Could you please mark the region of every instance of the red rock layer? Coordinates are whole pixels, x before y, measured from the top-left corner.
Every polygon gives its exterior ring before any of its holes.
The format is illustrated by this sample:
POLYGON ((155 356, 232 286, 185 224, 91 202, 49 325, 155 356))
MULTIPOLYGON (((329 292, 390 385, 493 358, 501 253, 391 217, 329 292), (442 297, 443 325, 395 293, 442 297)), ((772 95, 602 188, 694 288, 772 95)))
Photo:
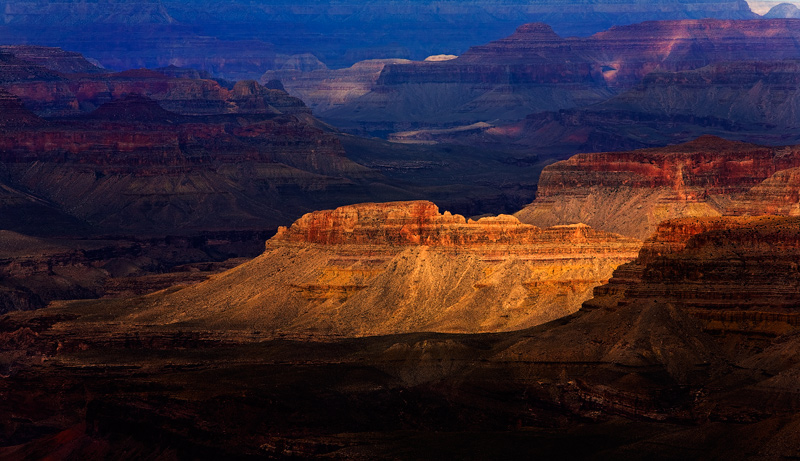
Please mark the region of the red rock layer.
POLYGON ((437 205, 426 201, 410 202, 371 203, 346 206, 331 210, 309 213, 300 218, 289 228, 281 227, 273 241, 330 245, 388 245, 392 246, 417 245, 456 247, 503 245, 530 245, 552 243, 595 243, 614 239, 608 233, 596 231, 585 225, 567 226, 545 229, 521 223, 513 216, 505 215, 466 220, 462 215, 440 214, 437 205))
POLYGON ((181 72, 167 67, 163 73, 145 69, 132 70, 116 73, 109 73, 94 66, 77 53, 69 53, 57 48, 29 46, 8 46, 0 48, 0 81, 4 82, 7 90, 21 98, 28 108, 40 115, 61 116, 89 112, 103 104, 130 94, 140 94, 158 101, 165 109, 188 115, 203 115, 233 113, 275 113, 306 114, 310 112, 303 102, 288 95, 285 91, 270 89, 248 80, 239 81, 231 88, 226 88, 202 73, 181 72))
MULTIPOLYGON (((0 160, 3 164, 3 181, 13 187, 49 201, 75 217, 113 232, 123 229, 139 232, 178 232, 182 229, 209 230, 272 228, 311 208, 309 196, 316 194, 315 207, 321 200, 338 205, 344 200, 341 195, 359 187, 355 183, 373 175, 369 170, 347 159, 338 140, 292 115, 270 114, 199 116, 183 116, 165 111, 156 102, 141 96, 130 96, 99 109, 87 117, 33 124, 37 117, 24 110, 0 135, 0 160)), ((6 98, 6 106, 17 100, 6 98)))
POLYGON ((157 101, 165 109, 188 115, 206 115, 232 113, 279 113, 302 114, 310 112, 302 102, 289 96, 284 91, 267 89, 253 81, 239 81, 230 91, 213 80, 168 77, 155 71, 140 70, 86 77, 76 77, 55 82, 47 81, 15 82, 7 86, 8 91, 20 97, 31 110, 42 115, 53 116, 72 115, 93 110, 103 104, 130 94, 141 94, 157 101))
POLYGON ((800 219, 792 217, 754 217, 681 218, 663 222, 652 237, 646 241, 637 259, 617 269, 609 283, 595 289, 595 298, 585 304, 586 308, 616 308, 627 305, 645 305, 649 303, 665 303, 688 312, 704 321, 707 329, 731 330, 754 334, 782 334, 800 325, 800 273, 797 268, 797 261, 800 256, 800 219))
POLYGON ((706 136, 684 144, 662 148, 647 149, 625 152, 580 154, 545 168, 540 179, 538 193, 539 197, 546 198, 566 193, 575 193, 596 186, 612 188, 626 187, 635 188, 649 188, 664 187, 672 189, 679 200, 698 200, 710 195, 744 192, 780 170, 800 165, 800 149, 794 149, 781 155, 773 148, 723 140, 712 136, 706 136))
POLYGON ((761 214, 793 206, 790 194, 772 198, 778 201, 772 208, 741 205, 741 197, 760 193, 757 186, 778 172, 800 166, 800 147, 775 148, 729 141, 706 135, 692 142, 664 148, 647 149, 625 152, 580 154, 546 167, 541 174, 537 200, 517 214, 521 221, 537 225, 548 225, 584 222, 598 228, 641 238, 647 237, 661 220, 683 216, 711 216, 725 214, 761 214))

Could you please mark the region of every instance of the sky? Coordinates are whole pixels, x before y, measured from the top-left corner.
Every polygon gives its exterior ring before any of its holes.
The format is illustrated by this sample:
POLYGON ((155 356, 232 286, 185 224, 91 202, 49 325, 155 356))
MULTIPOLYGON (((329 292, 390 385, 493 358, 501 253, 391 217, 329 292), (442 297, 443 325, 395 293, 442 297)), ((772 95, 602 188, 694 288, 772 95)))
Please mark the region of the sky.
POLYGON ((763 14, 767 12, 770 8, 778 4, 783 3, 792 3, 800 7, 800 0, 748 0, 751 10, 759 14, 763 14))

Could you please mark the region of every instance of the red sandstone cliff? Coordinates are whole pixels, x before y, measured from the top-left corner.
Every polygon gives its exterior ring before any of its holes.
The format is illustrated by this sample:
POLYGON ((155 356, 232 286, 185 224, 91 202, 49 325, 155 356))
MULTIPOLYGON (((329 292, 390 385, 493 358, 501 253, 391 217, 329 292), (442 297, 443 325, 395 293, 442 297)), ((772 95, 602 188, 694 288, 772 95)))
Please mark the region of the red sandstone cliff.
MULTIPOLYGON (((575 222, 584 222, 598 228, 641 238, 648 236, 659 222, 669 218, 684 216, 713 216, 745 212, 734 202, 777 172, 800 165, 800 150, 792 147, 776 148, 727 141, 709 136, 681 145, 627 152, 580 154, 546 167, 540 178, 537 200, 517 214, 521 221, 542 226, 575 222)), ((749 207, 749 214, 762 214, 769 211, 749 207)), ((782 206, 791 206, 793 203, 784 202, 782 206)))

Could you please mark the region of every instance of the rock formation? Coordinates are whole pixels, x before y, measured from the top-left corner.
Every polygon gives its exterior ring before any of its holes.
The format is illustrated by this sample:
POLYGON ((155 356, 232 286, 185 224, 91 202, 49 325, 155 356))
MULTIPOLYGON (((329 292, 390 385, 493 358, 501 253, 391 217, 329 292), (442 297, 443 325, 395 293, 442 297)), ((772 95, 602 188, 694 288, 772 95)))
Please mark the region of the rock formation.
POLYGON ((381 0, 339 2, 332 4, 310 0, 295 1, 281 0, 265 5, 241 1, 226 2, 132 1, 90 3, 77 8, 67 3, 55 3, 42 0, 18 0, 8 3, 0 16, 0 37, 6 43, 57 44, 98 59, 105 67, 118 70, 139 67, 155 68, 171 64, 207 70, 218 76, 235 80, 256 78, 269 68, 280 68, 285 61, 281 55, 316 55, 331 68, 343 68, 362 60, 384 58, 408 58, 420 60, 435 54, 460 54, 470 46, 507 35, 519 24, 534 21, 550 23, 563 36, 586 35, 617 25, 657 19, 719 18, 742 19, 756 18, 744 0, 660 0, 656 3, 637 0, 600 0, 590 3, 573 0, 541 0, 534 3, 521 0, 454 2, 409 0, 400 2, 381 0))
MULTIPOLYGON (((156 456, 170 449, 183 456, 239 456, 388 459, 398 453, 417 459, 445 451, 468 458, 485 453, 510 458, 524 457, 702 459, 782 458, 796 455, 798 443, 798 333, 800 223, 797 218, 767 217, 680 218, 661 224, 633 262, 618 267, 609 283, 596 289, 594 299, 572 316, 532 328, 499 334, 418 333, 359 338, 271 339, 255 320, 237 331, 218 327, 233 324, 247 307, 237 303, 241 292, 227 287, 246 279, 256 288, 247 293, 254 305, 285 297, 261 276, 271 272, 270 280, 291 279, 302 269, 310 276, 318 269, 302 258, 315 247, 339 247, 327 241, 363 242, 365 238, 393 242, 399 255, 414 247, 412 236, 441 238, 451 230, 479 225, 437 213, 426 203, 348 207, 307 216, 269 243, 273 250, 293 254, 295 268, 247 265, 218 276, 196 287, 130 300, 78 303, 0 318, 0 387, 5 395, 0 407, 0 456, 16 458, 53 453, 84 458, 130 451, 156 456), (168 311, 155 316, 153 300, 177 299, 204 285, 220 289, 209 298, 185 296, 168 311), (218 307, 214 317, 197 316, 207 301, 218 307), (381 233, 377 222, 392 222, 391 233, 381 233), (334 223, 344 226, 340 231, 319 232, 334 223)), ((502 237, 501 229, 541 236, 549 232, 493 217, 487 236, 502 237)), ((445 244, 428 246, 428 252, 449 249, 448 262, 459 257, 445 244)), ((382 245, 351 244, 372 250, 371 257, 380 258, 382 245)), ((327 274, 327 280, 355 276, 340 269, 327 274)), ((295 288, 322 297, 317 284, 295 288)), ((339 254, 331 258, 341 262, 355 254, 339 254)), ((359 296, 340 289, 339 296, 359 296)), ((362 264, 359 277, 368 277, 362 264)))
POLYGON ((0 50, 7 52, 22 60, 51 70, 63 74, 81 74, 102 73, 107 72, 88 60, 81 54, 75 52, 65 51, 59 48, 30 45, 6 45, 0 46, 0 50))
POLYGON ((682 218, 674 219, 660 223, 653 236, 646 240, 638 258, 633 262, 618 268, 610 282, 596 290, 594 298, 583 307, 589 309, 599 307, 614 309, 624 305, 643 305, 655 302, 670 305, 700 319, 705 330, 736 332, 757 336, 763 334, 776 336, 792 331, 800 325, 800 289, 796 260, 799 252, 800 222, 797 217, 727 217, 682 218))
POLYGON ((630 149, 684 142, 704 134, 713 134, 727 138, 770 144, 800 143, 797 133, 799 125, 800 89, 797 78, 799 61, 793 59, 773 62, 758 61, 717 63, 695 70, 676 72, 654 72, 646 76, 639 85, 594 106, 561 111, 532 114, 523 122, 499 127, 491 126, 469 136, 454 137, 430 132, 416 134, 414 139, 427 136, 437 141, 488 145, 501 143, 529 149, 577 152, 630 149))
POLYGON ((800 162, 800 151, 796 147, 774 148, 729 141, 707 135, 691 142, 669 147, 614 153, 580 154, 546 167, 540 178, 537 200, 517 214, 521 221, 541 226, 583 222, 600 229, 640 238, 648 237, 660 222, 666 219, 684 216, 713 216, 736 213, 762 214, 793 206, 790 197, 762 210, 755 206, 744 209, 736 200, 748 200, 745 196, 760 187, 762 182, 784 170, 797 167, 800 162))
MULTIPOLYGON (((26 111, 6 125, 22 125, 4 131, 0 137, 0 158, 3 162, 3 181, 56 204, 71 215, 109 232, 129 231, 170 232, 194 230, 253 229, 272 226, 289 221, 291 215, 311 206, 308 200, 315 190, 339 190, 325 200, 341 201, 341 196, 363 188, 355 182, 378 176, 347 159, 337 139, 290 115, 270 114, 201 117, 180 115, 164 110, 153 100, 140 96, 130 96, 101 107, 87 117, 35 125, 36 117, 26 111)), ((248 90, 236 85, 232 101, 250 101, 248 90)))
MULTIPOLYGON (((406 126, 414 128, 437 128, 467 125, 480 121, 498 124, 521 120, 525 114, 578 108, 605 101, 615 94, 632 88, 651 72, 679 72, 732 61, 774 61, 800 59, 800 49, 797 45, 799 23, 792 19, 752 21, 692 20, 650 22, 613 28, 586 38, 561 38, 546 24, 526 24, 507 38, 471 48, 455 59, 439 62, 416 62, 386 66, 372 91, 339 107, 316 112, 334 125, 380 132, 406 126)), ((741 85, 746 85, 743 80, 758 70, 741 75, 735 71, 726 71, 741 85)), ((724 113, 724 103, 712 101, 718 113, 724 113)), ((686 104, 693 100, 687 96, 686 104)))
POLYGON ((267 242, 267 251, 254 260, 206 282, 169 295, 142 299, 148 307, 134 314, 130 321, 174 324, 199 322, 221 328, 239 329, 254 326, 270 334, 367 335, 423 331, 476 332, 513 330, 546 322, 573 312, 616 266, 635 257, 640 242, 578 225, 542 229, 523 224, 510 215, 466 221, 461 215, 441 214, 431 202, 395 202, 349 206, 307 214, 267 242))

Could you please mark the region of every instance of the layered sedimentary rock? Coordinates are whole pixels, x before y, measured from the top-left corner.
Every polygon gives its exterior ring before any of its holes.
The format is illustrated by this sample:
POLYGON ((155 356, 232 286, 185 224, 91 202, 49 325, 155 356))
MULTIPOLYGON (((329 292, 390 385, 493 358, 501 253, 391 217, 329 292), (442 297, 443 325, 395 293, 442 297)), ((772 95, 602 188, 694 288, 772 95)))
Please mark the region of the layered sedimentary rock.
POLYGON ((310 112, 301 101, 288 95, 283 91, 269 89, 252 81, 239 81, 229 90, 212 79, 172 78, 155 71, 145 70, 136 70, 110 74, 102 74, 64 78, 57 81, 35 81, 23 82, 15 81, 6 85, 7 90, 22 99, 28 108, 43 116, 67 116, 90 112, 103 104, 132 93, 141 94, 157 101, 165 109, 188 115, 207 115, 231 113, 275 113, 306 114, 310 112))
MULTIPOLYGON (((685 216, 714 216, 733 213, 746 213, 736 201, 779 171, 796 167, 800 161, 800 151, 795 147, 775 148, 728 141, 710 135, 685 144, 661 148, 614 153, 580 154, 545 168, 540 178, 537 200, 516 215, 523 221, 542 226, 580 222, 584 222, 600 229, 640 238, 646 238, 660 221, 670 218, 685 216)), ((771 210, 750 207, 751 214, 762 214, 771 210)), ((794 203, 783 201, 776 206, 790 206, 794 203)))
POLYGON ((24 61, 32 63, 63 74, 98 73, 106 72, 105 70, 88 60, 82 55, 75 52, 65 51, 59 48, 30 45, 7 45, 0 46, 0 50, 7 52, 24 61))
POLYGON ((738 198, 730 207, 733 214, 755 215, 762 214, 773 214, 787 216, 800 216, 800 168, 790 168, 777 172, 738 198))
POLYGON ((21 100, 15 96, 1 89, 0 90, 0 126, 6 127, 25 126, 40 124, 44 122, 38 117, 25 108, 21 100))
POLYGON ((0 18, 0 38, 7 43, 30 43, 65 46, 100 60, 107 68, 159 67, 171 64, 195 67, 232 79, 256 78, 272 66, 279 68, 282 61, 280 54, 295 55, 313 53, 332 68, 347 67, 360 60, 383 58, 408 58, 420 60, 436 53, 460 54, 475 43, 484 43, 510 33, 520 24, 537 20, 551 24, 564 36, 587 35, 612 26, 648 20, 716 17, 744 19, 756 17, 743 0, 710 0, 642 2, 638 0, 585 2, 556 0, 531 2, 521 0, 453 2, 408 0, 399 2, 382 0, 337 2, 333 4, 309 0, 272 2, 265 5, 241 1, 227 2, 191 1, 90 3, 77 8, 69 3, 12 0, 7 3, 0 18))
MULTIPOLYGON (((252 229, 275 226, 310 208, 318 191, 328 191, 325 200, 342 201, 351 194, 367 194, 371 186, 357 183, 378 177, 365 168, 347 159, 337 139, 290 115, 275 114, 225 115, 203 117, 183 116, 164 110, 154 101, 141 96, 131 96, 102 107, 84 118, 34 124, 36 117, 23 109, 0 137, 0 154, 4 183, 57 205, 65 212, 108 232, 118 232, 123 229, 153 233, 167 231, 252 229)), ((248 88, 241 90, 238 85, 233 91, 248 101, 248 88)), ((8 104, 19 106, 12 98, 8 104)))
POLYGON ((788 333, 800 326, 800 279, 796 263, 800 250, 800 220, 795 217, 727 217, 679 218, 662 222, 645 244, 636 260, 617 269, 609 284, 598 288, 593 299, 584 307, 615 309, 625 305, 642 305, 655 302, 667 304, 701 319, 706 330, 737 331, 754 335, 764 334, 777 335, 788 333))
POLYGON ((307 214, 267 242, 266 252, 252 261, 203 283, 167 296, 157 296, 142 300, 147 307, 130 318, 134 322, 213 325, 217 328, 256 328, 274 335, 368 335, 423 331, 479 332, 513 330, 546 322, 573 312, 594 288, 603 282, 613 268, 635 256, 640 242, 578 225, 542 229, 520 223, 515 217, 503 216, 466 221, 461 215, 441 214, 431 202, 394 202, 356 205, 307 214))
MULTIPOLYGON (((603 101, 638 84, 645 76, 653 72, 675 72, 696 69, 712 64, 736 61, 774 61, 800 58, 798 22, 792 19, 753 21, 694 20, 650 22, 613 28, 586 38, 561 38, 546 24, 526 24, 509 37, 470 49, 455 59, 441 62, 420 62, 386 66, 375 88, 369 93, 345 105, 319 114, 336 125, 377 131, 401 127, 450 126, 485 121, 500 123, 523 119, 525 113, 560 110, 586 106, 603 101)), ((720 107, 718 100, 713 107, 720 107)))
POLYGON ((517 150, 532 149, 541 152, 567 153, 623 150, 660 146, 688 141, 704 134, 712 134, 730 139, 769 144, 800 143, 800 88, 798 84, 799 61, 794 58, 780 61, 744 61, 716 63, 694 70, 671 72, 655 71, 645 76, 639 84, 593 106, 530 114, 523 121, 507 124, 487 124, 473 131, 428 129, 394 134, 389 138, 407 142, 422 141, 486 146, 501 145, 517 150))
POLYGON ((36 46, 5 46, 0 48, 0 80, 6 90, 20 97, 29 109, 42 116, 67 116, 90 112, 105 103, 133 93, 144 95, 158 101, 165 109, 189 115, 205 115, 231 113, 278 113, 305 114, 311 113, 301 100, 289 96, 285 91, 267 88, 250 79, 234 83, 210 78, 210 74, 190 69, 183 69, 173 66, 156 71, 141 69, 112 73, 96 67, 79 54, 55 48, 36 46))
POLYGON ((701 134, 712 133, 731 139, 749 140, 773 144, 798 142, 797 130, 800 125, 800 88, 798 79, 799 61, 794 60, 768 62, 758 61, 717 63, 694 70, 678 72, 654 72, 646 76, 639 85, 593 107, 559 112, 530 115, 524 123, 512 128, 494 129, 501 138, 504 132, 511 132, 506 141, 534 147, 570 146, 579 151, 598 149, 609 150, 621 148, 644 147, 685 141, 701 134))

